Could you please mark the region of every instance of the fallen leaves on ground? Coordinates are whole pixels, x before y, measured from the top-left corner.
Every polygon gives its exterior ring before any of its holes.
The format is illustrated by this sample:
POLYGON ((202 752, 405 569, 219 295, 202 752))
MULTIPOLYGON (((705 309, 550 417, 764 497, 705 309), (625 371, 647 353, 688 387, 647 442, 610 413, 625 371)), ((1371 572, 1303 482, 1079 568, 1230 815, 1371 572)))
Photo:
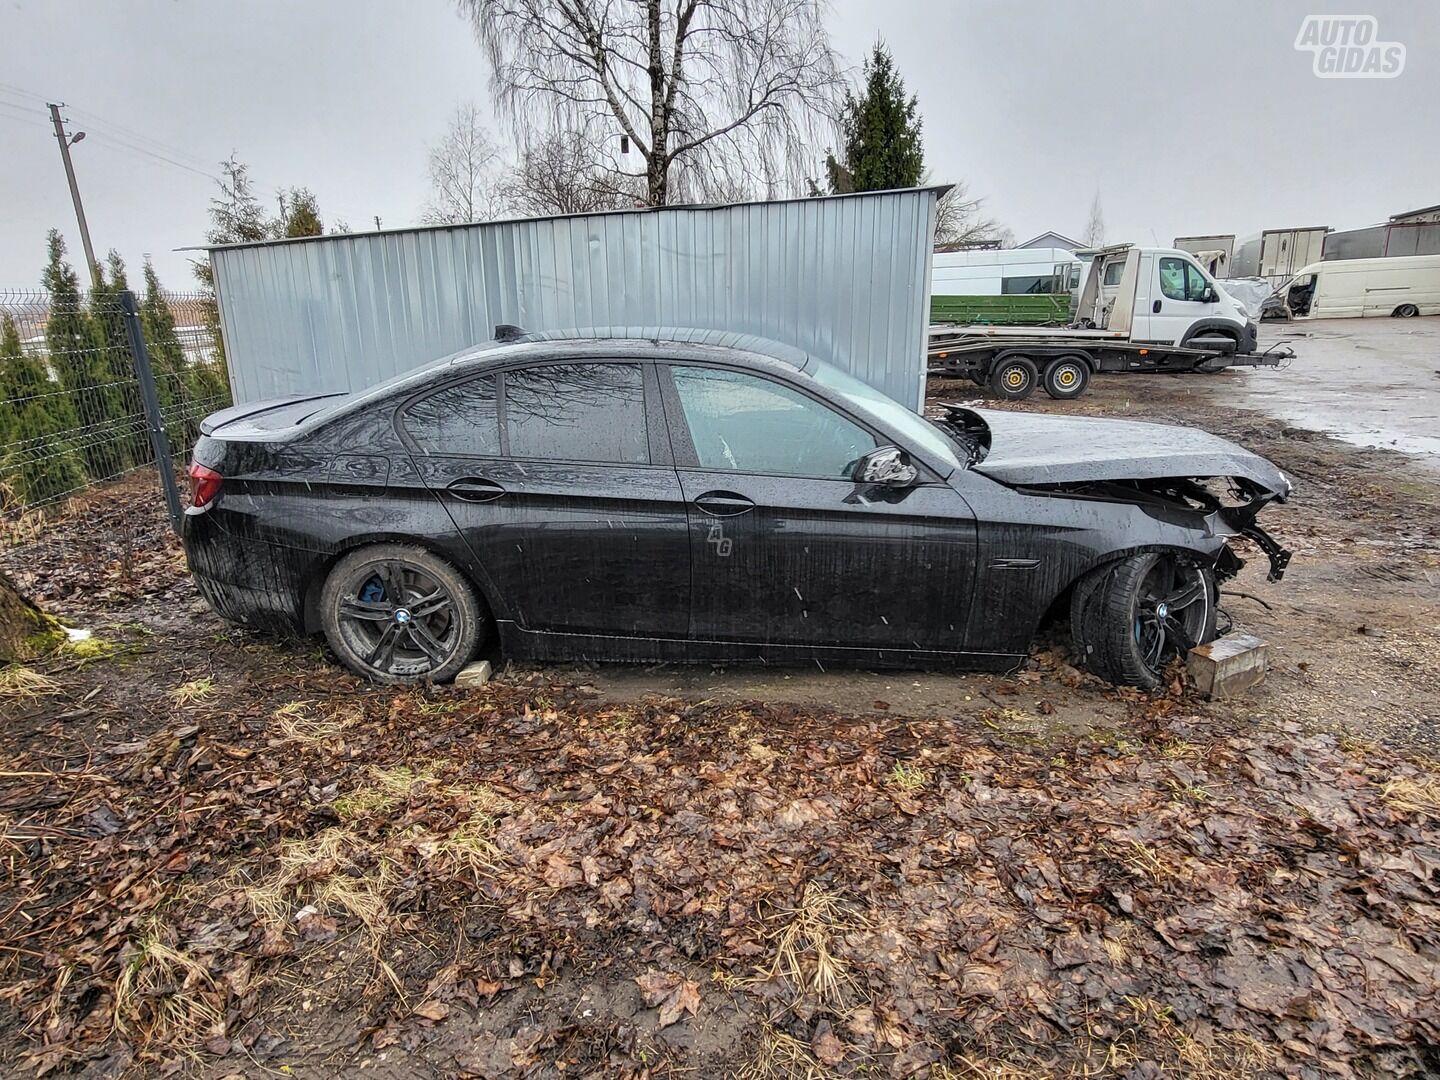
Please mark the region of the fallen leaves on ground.
MULTIPOLYGON (((576 686, 497 683, 478 693, 359 691, 306 709, 345 718, 302 740, 272 703, 248 721, 194 711, 140 741, 98 744, 59 768, 42 748, 16 755, 2 804, 11 871, 0 894, 6 1001, 24 1026, 24 1063, 40 1074, 116 1050, 165 1060, 177 1049, 272 1054, 290 969, 339 965, 375 1033, 372 1045, 416 1046, 425 1026, 461 1024, 510 987, 542 992, 569 967, 651 955, 631 978, 665 1030, 698 1015, 704 967, 719 973, 710 1008, 748 998, 823 1067, 876 1058, 924 1071, 967 1061, 1052 1062, 1184 1061, 1187 1054, 1303 1075, 1424 1074, 1440 1037, 1440 830, 1432 804, 1409 793, 1434 789, 1433 773, 1385 752, 1347 753, 1333 737, 1288 731, 1218 737, 1195 717, 1167 717, 1122 738, 1081 740, 1064 755, 1034 754, 937 720, 854 719, 774 706, 705 705, 658 699, 619 709, 593 705, 576 686), (495 949, 466 949, 465 911, 483 912, 495 949), (394 961, 411 940, 438 941, 430 964, 394 961)), ((526 1061, 564 1052, 559 1023, 514 1052, 526 1061)), ((47 697, 18 704, 25 711, 66 708, 47 697)))
POLYGON ((674 1023, 684 1015, 694 1016, 700 1009, 699 987, 697 983, 677 973, 649 972, 635 978, 647 1007, 658 1008, 658 1024, 662 1028, 674 1023))

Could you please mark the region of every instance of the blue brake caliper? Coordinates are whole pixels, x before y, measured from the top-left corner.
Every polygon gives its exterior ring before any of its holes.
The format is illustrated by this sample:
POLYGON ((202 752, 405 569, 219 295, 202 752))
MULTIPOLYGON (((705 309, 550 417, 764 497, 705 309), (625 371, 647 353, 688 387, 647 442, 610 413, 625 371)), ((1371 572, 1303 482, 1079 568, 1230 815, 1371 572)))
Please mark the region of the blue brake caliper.
POLYGON ((385 589, 377 575, 370 578, 361 589, 359 599, 365 602, 382 602, 385 598, 385 589))

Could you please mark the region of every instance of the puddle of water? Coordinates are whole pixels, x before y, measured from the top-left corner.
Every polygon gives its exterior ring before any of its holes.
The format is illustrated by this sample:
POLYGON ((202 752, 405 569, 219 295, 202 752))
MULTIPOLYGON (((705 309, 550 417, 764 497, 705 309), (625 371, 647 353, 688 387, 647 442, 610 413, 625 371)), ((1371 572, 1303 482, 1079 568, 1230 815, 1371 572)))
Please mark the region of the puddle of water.
POLYGON ((1240 403, 1300 427, 1324 432, 1353 445, 1391 449, 1414 456, 1426 466, 1440 471, 1440 317, 1405 320, 1373 319, 1335 320, 1287 326, 1263 324, 1264 343, 1288 339, 1298 356, 1286 369, 1242 369, 1244 377, 1235 383, 1240 403))

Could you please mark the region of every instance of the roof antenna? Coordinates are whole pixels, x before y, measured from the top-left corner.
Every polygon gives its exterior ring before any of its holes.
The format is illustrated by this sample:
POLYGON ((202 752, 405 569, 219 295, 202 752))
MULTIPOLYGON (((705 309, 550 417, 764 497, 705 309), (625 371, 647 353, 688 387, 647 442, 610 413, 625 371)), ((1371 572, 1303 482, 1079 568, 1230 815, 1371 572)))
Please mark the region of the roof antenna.
POLYGON ((510 324, 498 324, 494 327, 493 338, 496 342, 510 342, 522 339, 528 335, 528 331, 518 325, 510 324))

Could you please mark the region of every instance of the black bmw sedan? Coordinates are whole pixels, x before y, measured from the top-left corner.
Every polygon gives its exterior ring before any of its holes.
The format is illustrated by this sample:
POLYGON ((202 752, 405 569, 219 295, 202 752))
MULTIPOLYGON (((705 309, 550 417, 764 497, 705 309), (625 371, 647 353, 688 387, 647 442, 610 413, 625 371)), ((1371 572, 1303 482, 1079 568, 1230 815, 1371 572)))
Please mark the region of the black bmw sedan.
POLYGON ((378 682, 448 681, 492 638, 510 658, 802 662, 1005 670, 1020 664, 1042 619, 1068 616, 1078 655, 1091 670, 1116 683, 1155 686, 1168 659, 1216 636, 1218 586, 1243 565, 1227 541, 1245 535, 1268 556, 1277 581, 1290 556, 1255 524, 1261 507, 1288 496, 1291 484, 1270 462, 1205 432, 1153 424, 949 407, 929 421, 816 358, 765 340, 713 331, 662 329, 531 334, 506 326, 497 340, 360 393, 249 403, 209 416, 194 451, 183 540, 198 588, 217 613, 240 624, 324 635, 346 666, 378 682))

